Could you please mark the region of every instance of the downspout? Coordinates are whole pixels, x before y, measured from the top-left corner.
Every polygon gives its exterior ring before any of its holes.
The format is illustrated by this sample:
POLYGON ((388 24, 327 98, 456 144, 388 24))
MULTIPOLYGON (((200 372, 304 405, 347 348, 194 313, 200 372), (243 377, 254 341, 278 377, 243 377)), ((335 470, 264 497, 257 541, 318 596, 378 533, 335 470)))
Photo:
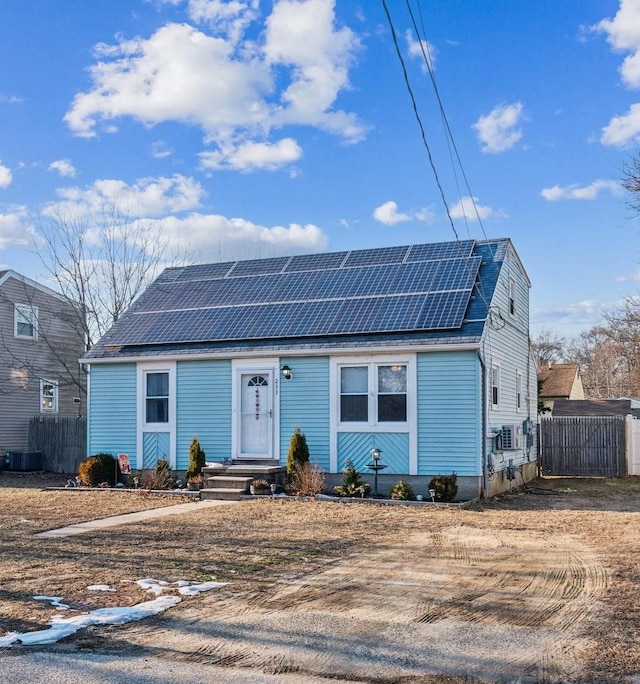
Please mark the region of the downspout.
POLYGON ((486 440, 487 421, 486 392, 487 383, 486 380, 486 368, 480 349, 478 351, 478 358, 481 370, 481 390, 480 394, 481 398, 481 438, 482 460, 482 488, 481 497, 484 498, 486 494, 488 484, 487 465, 486 440))

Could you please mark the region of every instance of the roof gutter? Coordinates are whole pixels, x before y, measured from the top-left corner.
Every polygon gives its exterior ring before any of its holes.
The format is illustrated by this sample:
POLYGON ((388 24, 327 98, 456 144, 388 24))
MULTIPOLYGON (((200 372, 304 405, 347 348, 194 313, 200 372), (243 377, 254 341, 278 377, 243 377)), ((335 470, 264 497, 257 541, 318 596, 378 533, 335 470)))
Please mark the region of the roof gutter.
POLYGON ((184 353, 137 355, 102 358, 83 357, 79 362, 87 365, 96 364, 111 364, 127 362, 156 362, 160 360, 173 361, 188 360, 197 361, 215 358, 226 359, 249 358, 272 358, 276 356, 299 357, 312 356, 343 355, 374 354, 389 353, 387 354, 414 352, 418 351, 426 353, 448 351, 478 351, 481 343, 458 344, 450 343, 448 344, 426 345, 417 344, 413 345, 374 346, 360 347, 339 347, 295 349, 273 348, 263 350, 206 352, 191 354, 184 353))

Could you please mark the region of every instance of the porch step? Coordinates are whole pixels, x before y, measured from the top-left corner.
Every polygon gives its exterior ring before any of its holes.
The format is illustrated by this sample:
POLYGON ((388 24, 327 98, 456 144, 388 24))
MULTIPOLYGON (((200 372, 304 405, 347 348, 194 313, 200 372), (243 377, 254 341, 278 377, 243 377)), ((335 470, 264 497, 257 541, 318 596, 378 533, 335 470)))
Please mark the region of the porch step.
POLYGON ((216 488, 237 490, 241 492, 247 492, 254 477, 241 477, 229 475, 216 475, 214 476, 207 476, 205 480, 207 488, 216 488))
POLYGON ((205 488, 200 490, 200 499, 203 500, 207 499, 226 500, 241 500, 247 492, 236 488, 212 487, 214 488, 205 488))

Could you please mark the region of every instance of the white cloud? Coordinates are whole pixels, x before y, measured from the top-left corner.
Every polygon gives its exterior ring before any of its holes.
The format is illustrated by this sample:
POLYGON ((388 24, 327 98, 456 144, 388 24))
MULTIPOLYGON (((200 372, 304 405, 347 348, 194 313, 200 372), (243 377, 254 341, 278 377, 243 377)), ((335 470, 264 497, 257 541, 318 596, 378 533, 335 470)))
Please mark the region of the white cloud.
POLYGON ((626 114, 612 118, 608 125, 602 129, 601 141, 603 145, 623 146, 629 143, 638 142, 640 139, 640 104, 635 104, 631 106, 626 114))
POLYGON ((76 170, 71 163, 69 159, 62 159, 52 162, 49 166, 49 170, 54 170, 58 172, 61 176, 66 177, 75 177, 76 173, 76 170))
POLYGON ((512 148, 522 137, 520 125, 524 118, 523 113, 523 106, 521 102, 496 107, 487 115, 481 116, 473 126, 481 143, 483 152, 490 153, 499 153, 512 148))
POLYGON ((399 223, 417 220, 419 221, 430 222, 434 219, 434 214, 427 207, 410 213, 399 212, 397 203, 393 201, 388 201, 374 209, 373 216, 375 220, 386 225, 394 225, 399 223))
POLYGON ((613 19, 604 19, 591 28, 596 31, 605 33, 609 43, 615 51, 632 53, 624 59, 620 69, 620 73, 623 81, 628 87, 635 88, 640 87, 640 3, 636 0, 621 0, 618 12, 613 19))
POLYGON ((0 163, 0 189, 6 188, 11 184, 12 180, 12 173, 10 169, 0 163))
POLYGON ((430 65, 432 72, 435 66, 435 61, 437 54, 436 48, 428 40, 416 40, 412 31, 408 29, 405 34, 408 47, 409 56, 421 61, 421 68, 423 72, 428 73, 430 65), (425 56, 428 63, 425 62, 425 56))
POLYGON ((156 159, 160 159, 165 158, 173 154, 173 149, 163 140, 159 140, 152 143, 151 150, 152 157, 156 159))
MULTIPOLYGON (((141 179, 131 185, 118 180, 98 180, 87 188, 69 187, 58 190, 59 200, 43 207, 43 215, 61 217, 67 222, 80 218, 88 225, 86 236, 88 242, 98 244, 101 239, 101 219, 105 211, 119 213, 123 220, 139 221, 144 231, 160 231, 162 240, 167 242, 169 253, 182 254, 186 252, 196 255, 200 261, 215 261, 238 258, 249 258, 279 254, 320 251, 328 247, 327 235, 316 225, 263 226, 240 218, 228 218, 222 215, 201 213, 194 210, 200 207, 204 192, 200 184, 192 179, 177 174, 170 178, 162 177, 141 179)), ((0 221, 0 247, 2 233, 0 221)))
POLYGON ((202 168, 215 169, 230 169, 248 172, 259 169, 268 170, 276 170, 298 160, 302 155, 302 150, 295 140, 291 138, 284 138, 276 143, 256 142, 247 141, 236 147, 230 146, 221 146, 220 150, 200 153, 201 163, 202 168))
POLYGON ((497 211, 488 206, 479 205, 477 197, 464 196, 457 203, 450 208, 450 215, 452 219, 465 219, 468 221, 473 221, 482 220, 488 218, 506 218, 506 213, 502 211, 497 211))
POLYGON ((49 204, 43 209, 46 215, 57 214, 83 216, 102 213, 105 208, 114 208, 125 216, 140 218, 145 217, 156 217, 171 213, 189 211, 199 207, 204 192, 200 184, 192 178, 188 178, 179 174, 169 177, 161 177, 140 179, 131 186, 120 180, 106 179, 97 180, 87 188, 72 187, 62 188, 57 191, 60 200, 49 204))
POLYGON ((0 249, 4 249, 14 246, 32 246, 34 242, 35 231, 29 221, 26 207, 19 206, 10 208, 9 213, 0 213, 0 249))
POLYGON ((326 234, 317 226, 310 224, 306 225, 294 224, 268 227, 256 224, 241 218, 229 218, 219 215, 207 215, 199 213, 193 213, 183 218, 169 216, 162 221, 162 235, 178 253, 183 252, 185 248, 190 252, 196 253, 200 262, 219 261, 319 251, 325 250, 329 243, 326 234))
POLYGON ((556 185, 552 187, 542 189, 540 195, 548 201, 573 200, 596 200, 601 191, 607 191, 616 194, 620 194, 622 189, 619 183, 615 181, 597 180, 586 186, 580 187, 575 184, 563 187, 556 185))
POLYGON ((579 302, 562 306, 549 308, 540 308, 532 310, 532 323, 539 327, 551 326, 550 327, 563 325, 568 326, 572 326, 593 327, 602 321, 602 313, 608 306, 595 300, 584 300, 579 302))
POLYGON ((170 120, 201 127, 206 143, 215 146, 222 159, 227 159, 226 148, 242 149, 247 142, 261 143, 272 153, 280 143, 270 144, 269 137, 271 130, 288 125, 305 125, 318 128, 340 137, 346 142, 357 142, 365 136, 366 128, 355 114, 334 108, 338 95, 349 86, 348 74, 359 46, 358 38, 349 28, 335 26, 334 0, 276 0, 258 41, 248 30, 248 23, 255 23, 260 2, 253 0, 227 2, 192 0, 187 7, 191 20, 207 26, 201 30, 187 24, 168 23, 148 38, 120 39, 113 45, 98 44, 94 49, 97 61, 89 70, 92 88, 76 95, 65 117, 68 126, 77 136, 92 137, 99 131, 115 131, 118 118, 133 117, 149 127, 170 120))

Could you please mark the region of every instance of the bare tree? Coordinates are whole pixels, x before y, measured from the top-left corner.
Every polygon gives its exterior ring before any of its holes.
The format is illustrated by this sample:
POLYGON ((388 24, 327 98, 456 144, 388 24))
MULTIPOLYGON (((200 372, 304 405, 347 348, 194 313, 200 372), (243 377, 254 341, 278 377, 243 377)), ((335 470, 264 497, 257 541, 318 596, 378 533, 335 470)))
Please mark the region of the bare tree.
POLYGON ((627 204, 635 214, 640 214, 640 155, 636 154, 630 161, 624 164, 622 172, 623 174, 621 181, 621 185, 628 193, 627 204))
POLYGON ((67 300, 75 303, 77 314, 76 326, 84 331, 87 349, 91 348, 119 318, 158 274, 167 261, 169 245, 157 223, 134 217, 120 209, 115 201, 103 205, 97 213, 79 213, 74 206, 58 205, 38 220, 42 242, 35 247, 48 277, 67 300))
POLYGON ((561 362, 564 357, 566 342, 564 338, 556 336, 550 329, 544 329, 532 340, 532 344, 539 366, 561 362))

